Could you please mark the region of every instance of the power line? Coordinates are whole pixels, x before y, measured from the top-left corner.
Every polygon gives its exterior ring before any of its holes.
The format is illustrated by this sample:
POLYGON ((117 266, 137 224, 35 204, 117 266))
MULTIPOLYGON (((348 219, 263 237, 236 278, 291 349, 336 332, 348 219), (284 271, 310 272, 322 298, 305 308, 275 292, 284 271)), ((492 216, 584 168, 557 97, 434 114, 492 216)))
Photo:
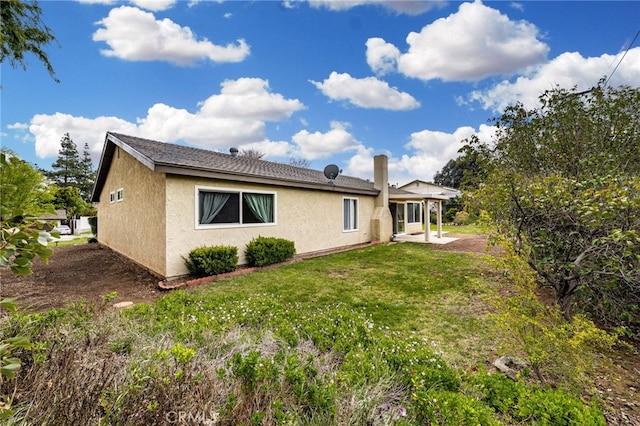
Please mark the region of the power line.
POLYGON ((633 39, 625 51, 623 55, 619 61, 618 62, 614 69, 608 77, 605 82, 603 86, 604 89, 607 85, 609 81, 616 71, 621 63, 624 59, 631 48, 640 34, 640 30, 638 30, 638 31, 633 39))

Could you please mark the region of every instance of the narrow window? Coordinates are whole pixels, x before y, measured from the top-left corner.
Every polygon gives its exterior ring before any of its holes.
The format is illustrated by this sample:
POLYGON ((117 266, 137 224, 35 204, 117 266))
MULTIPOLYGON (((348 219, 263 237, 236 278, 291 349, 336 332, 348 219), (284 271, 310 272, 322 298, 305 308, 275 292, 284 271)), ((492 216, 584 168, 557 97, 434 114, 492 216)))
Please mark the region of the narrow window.
POLYGON ((114 203, 115 201, 115 192, 111 191, 113 192, 110 192, 110 203, 114 203))
POLYGON ((122 202, 124 199, 124 192, 123 188, 121 188, 116 191, 116 201, 118 202, 122 202))
POLYGON ((354 198, 343 198, 343 231, 354 231, 358 229, 358 199, 354 198))

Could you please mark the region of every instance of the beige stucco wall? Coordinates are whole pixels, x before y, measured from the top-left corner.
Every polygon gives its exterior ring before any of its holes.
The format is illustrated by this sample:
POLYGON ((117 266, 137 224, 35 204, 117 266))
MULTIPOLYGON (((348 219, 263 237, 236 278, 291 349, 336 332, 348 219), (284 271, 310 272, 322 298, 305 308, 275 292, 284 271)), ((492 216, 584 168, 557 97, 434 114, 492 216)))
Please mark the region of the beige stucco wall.
POLYGON ((98 238, 99 242, 130 258, 161 276, 166 276, 165 255, 166 251, 165 238, 165 184, 164 174, 153 172, 117 146, 98 204, 98 238), (110 203, 110 192, 116 192, 121 187, 124 192, 123 201, 110 203))
POLYGON ((187 273, 182 256, 186 256, 191 249, 204 245, 232 245, 238 247, 239 264, 245 263, 244 252, 246 244, 259 235, 283 238, 294 241, 297 253, 304 253, 371 241, 371 219, 374 207, 374 196, 354 195, 325 191, 316 191, 265 185, 239 183, 178 176, 168 176, 166 188, 167 210, 166 222, 167 236, 166 254, 167 262, 167 277, 182 275, 187 273), (196 186, 203 186, 216 188, 276 192, 276 224, 207 229, 196 229, 196 186), (358 199, 359 225, 357 231, 343 232, 343 200, 345 196, 358 199))

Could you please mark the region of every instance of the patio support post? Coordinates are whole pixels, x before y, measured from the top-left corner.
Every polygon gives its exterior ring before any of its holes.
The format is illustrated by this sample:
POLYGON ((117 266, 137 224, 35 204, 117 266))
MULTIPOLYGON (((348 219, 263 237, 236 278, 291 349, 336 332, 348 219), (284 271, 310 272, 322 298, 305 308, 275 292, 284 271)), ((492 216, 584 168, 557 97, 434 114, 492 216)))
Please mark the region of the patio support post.
POLYGON ((442 200, 438 200, 440 201, 437 201, 437 236, 438 238, 442 238, 442 213, 443 207, 442 200))
POLYGON ((430 204, 428 199, 424 199, 425 209, 425 241, 428 242, 430 241, 430 204))

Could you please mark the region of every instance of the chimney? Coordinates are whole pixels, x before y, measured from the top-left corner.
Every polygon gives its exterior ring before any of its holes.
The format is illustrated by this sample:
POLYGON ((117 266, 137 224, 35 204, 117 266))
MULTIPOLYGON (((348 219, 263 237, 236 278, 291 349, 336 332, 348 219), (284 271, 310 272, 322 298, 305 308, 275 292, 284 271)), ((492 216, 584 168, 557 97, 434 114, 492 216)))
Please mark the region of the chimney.
POLYGON ((376 199, 375 206, 378 207, 388 207, 389 200, 388 179, 388 160, 386 155, 378 155, 374 157, 374 188, 380 190, 380 193, 376 199))
POLYGON ((233 157, 237 157, 238 155, 239 150, 236 148, 235 147, 231 147, 230 149, 230 153, 233 157))
POLYGON ((374 157, 374 188, 380 191, 376 197, 374 203, 374 209, 371 222, 371 233, 372 241, 385 242, 391 241, 393 230, 393 219, 389 207, 388 167, 388 158, 384 155, 378 155, 374 157))

